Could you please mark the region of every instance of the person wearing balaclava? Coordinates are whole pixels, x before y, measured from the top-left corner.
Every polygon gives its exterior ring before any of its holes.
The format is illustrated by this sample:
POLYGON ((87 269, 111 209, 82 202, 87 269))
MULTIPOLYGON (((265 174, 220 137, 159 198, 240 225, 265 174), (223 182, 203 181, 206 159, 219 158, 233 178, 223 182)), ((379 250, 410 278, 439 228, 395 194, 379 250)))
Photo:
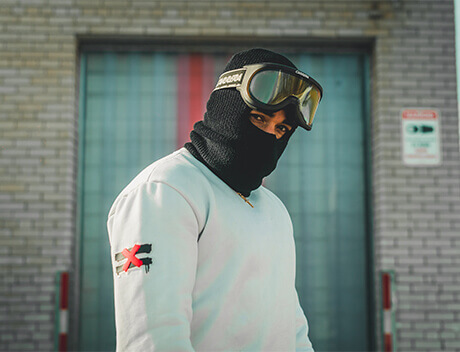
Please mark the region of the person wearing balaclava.
MULTIPOLYGON (((207 104, 207 110, 203 120, 195 124, 194 129, 191 133, 191 142, 184 145, 190 153, 203 163, 232 188, 247 197, 251 192, 260 186, 264 177, 268 175, 275 169, 277 162, 284 150, 290 137, 296 128, 294 128, 278 141, 274 135, 262 131, 250 122, 249 116, 252 109, 242 99, 239 92, 234 89, 224 89, 213 92, 207 104)), ((235 55, 225 67, 224 72, 230 71, 245 65, 261 62, 274 62, 288 66, 295 67, 287 58, 268 51, 258 50, 250 50, 235 55)), ((289 123, 295 127, 294 121, 289 123)))
POLYGON ((295 286, 295 248, 291 220, 283 203, 261 183, 274 169, 296 127, 310 129, 313 116, 305 117, 308 103, 313 115, 322 92, 311 78, 297 70, 294 64, 284 56, 268 50, 256 48, 235 54, 228 63, 208 101, 204 119, 196 123, 190 136, 191 140, 184 147, 150 165, 137 175, 118 196, 110 209, 107 223, 113 268, 117 351, 314 351, 308 336, 308 324, 299 302, 295 286), (266 82, 274 82, 268 93, 266 82))

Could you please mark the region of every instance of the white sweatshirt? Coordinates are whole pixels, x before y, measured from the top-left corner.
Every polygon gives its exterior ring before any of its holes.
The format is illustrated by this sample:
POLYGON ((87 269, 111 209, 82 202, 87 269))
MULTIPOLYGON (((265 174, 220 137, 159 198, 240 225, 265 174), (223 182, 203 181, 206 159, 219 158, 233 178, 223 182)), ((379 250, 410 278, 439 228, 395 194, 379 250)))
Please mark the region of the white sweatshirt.
POLYGON ((313 351, 308 335, 308 324, 299 303, 295 287, 295 251, 292 226, 289 214, 280 200, 271 192, 262 186, 252 192, 248 199, 254 208, 245 202, 240 196, 183 148, 150 165, 138 174, 119 195, 111 207, 107 223, 114 275, 115 312, 117 336, 117 351, 313 351))

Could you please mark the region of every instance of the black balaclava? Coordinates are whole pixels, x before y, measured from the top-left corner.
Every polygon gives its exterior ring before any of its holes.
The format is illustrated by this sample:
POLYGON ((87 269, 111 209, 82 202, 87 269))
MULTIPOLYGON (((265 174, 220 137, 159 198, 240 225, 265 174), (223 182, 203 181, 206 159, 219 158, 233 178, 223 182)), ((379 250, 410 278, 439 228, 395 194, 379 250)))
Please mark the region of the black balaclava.
MULTIPOLYGON (((263 178, 271 173, 275 168, 277 163, 297 125, 293 120, 289 105, 284 109, 286 117, 293 128, 278 139, 272 134, 265 132, 254 125, 249 119, 251 108, 245 104, 236 88, 228 88, 214 91, 207 102, 207 110, 202 121, 196 123, 190 135, 191 141, 185 144, 185 148, 196 158, 203 163, 214 173, 235 191, 247 196, 261 185, 263 178)), ((228 71, 252 64, 265 62, 276 63, 296 68, 292 62, 283 56, 268 50, 257 48, 241 52, 234 55, 227 64, 223 72, 228 71)))

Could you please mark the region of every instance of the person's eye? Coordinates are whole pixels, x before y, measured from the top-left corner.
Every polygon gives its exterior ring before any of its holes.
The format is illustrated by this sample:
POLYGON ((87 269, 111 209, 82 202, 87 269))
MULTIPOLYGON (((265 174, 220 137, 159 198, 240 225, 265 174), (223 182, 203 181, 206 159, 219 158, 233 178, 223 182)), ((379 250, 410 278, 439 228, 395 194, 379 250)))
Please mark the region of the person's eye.
POLYGON ((262 116, 260 115, 252 114, 251 117, 255 120, 259 122, 263 122, 264 120, 262 116))
POLYGON ((289 130, 288 129, 285 125, 280 125, 279 127, 278 125, 278 130, 279 128, 280 132, 285 133, 289 130))

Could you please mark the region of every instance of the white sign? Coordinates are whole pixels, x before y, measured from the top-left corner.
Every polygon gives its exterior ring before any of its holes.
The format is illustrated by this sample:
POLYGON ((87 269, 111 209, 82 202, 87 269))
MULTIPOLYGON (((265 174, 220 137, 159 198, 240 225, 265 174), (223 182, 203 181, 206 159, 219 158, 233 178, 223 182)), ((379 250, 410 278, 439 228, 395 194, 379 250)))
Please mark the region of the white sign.
POLYGON ((441 161, 440 135, 439 112, 433 109, 406 109, 401 112, 402 122, 402 136, 403 160, 404 164, 412 166, 439 165, 441 161))

